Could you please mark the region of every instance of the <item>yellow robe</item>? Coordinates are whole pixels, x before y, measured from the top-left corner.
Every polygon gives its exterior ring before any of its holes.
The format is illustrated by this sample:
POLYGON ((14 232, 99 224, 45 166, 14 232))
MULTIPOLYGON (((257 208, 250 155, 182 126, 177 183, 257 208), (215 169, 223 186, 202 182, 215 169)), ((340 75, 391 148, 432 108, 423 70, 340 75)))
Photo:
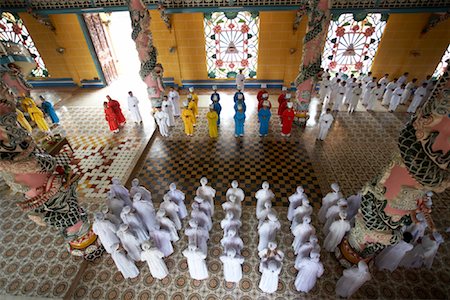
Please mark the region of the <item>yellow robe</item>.
POLYGON ((32 132, 32 128, 31 126, 27 120, 22 112, 18 109, 16 109, 17 116, 17 120, 21 126, 29 132, 31 133, 32 132))
POLYGON ((28 108, 28 112, 30 115, 30 116, 34 121, 38 127, 41 131, 46 132, 50 131, 49 127, 46 121, 45 120, 43 112, 38 108, 36 106, 34 107, 30 107, 28 108))
POLYGON ((198 112, 198 108, 194 100, 193 100, 191 101, 190 101, 188 105, 188 109, 190 109, 192 111, 193 115, 193 122, 192 120, 193 125, 196 125, 196 118, 197 114, 196 113, 198 112))
POLYGON ((193 125, 193 121, 195 118, 192 111, 189 109, 184 108, 182 111, 181 115, 182 121, 183 119, 185 129, 185 133, 188 135, 192 135, 194 131, 193 125))
POLYGON ((218 136, 218 126, 217 128, 218 115, 216 111, 209 111, 206 116, 208 120, 209 134, 211 138, 217 138, 218 136))
POLYGON ((29 111, 30 108, 37 107, 35 103, 31 98, 27 97, 26 96, 23 100, 22 98, 21 104, 24 112, 30 114, 30 119, 31 117, 34 122, 34 120, 29 111))
POLYGON ((191 93, 193 101, 195 102, 195 105, 194 116, 198 116, 198 103, 199 99, 197 94, 195 93, 191 93))

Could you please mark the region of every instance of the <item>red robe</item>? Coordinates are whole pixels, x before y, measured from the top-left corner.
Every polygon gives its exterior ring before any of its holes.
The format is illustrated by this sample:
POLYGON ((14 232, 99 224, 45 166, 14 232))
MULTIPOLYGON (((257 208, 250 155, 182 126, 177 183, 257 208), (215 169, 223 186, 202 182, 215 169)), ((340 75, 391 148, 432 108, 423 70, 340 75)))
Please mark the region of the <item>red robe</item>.
POLYGON ((112 100, 112 99, 108 101, 108 107, 112 109, 116 116, 117 121, 119 125, 122 125, 126 123, 126 120, 122 112, 120 107, 120 103, 116 100, 112 100))
POLYGON ((267 90, 263 89, 262 89, 258 92, 257 97, 258 102, 259 102, 263 99, 262 95, 265 93, 269 94, 268 93, 267 90))
POLYGON ((283 118, 282 117, 284 112, 287 108, 287 104, 288 102, 287 100, 282 103, 281 104, 278 109, 278 113, 281 117, 281 122, 283 122, 283 118))
POLYGON ((282 106, 284 102, 287 102, 287 99, 285 98, 285 94, 281 94, 278 98, 278 104, 279 102, 278 111, 278 115, 280 115, 281 116, 283 111, 282 106))
POLYGON ((282 115, 282 133, 285 134, 290 134, 290 133, 292 129, 293 120, 294 122, 295 113, 293 109, 285 109, 282 115))
POLYGON ((104 109, 105 117, 105 118, 109 125, 110 130, 113 131, 118 129, 119 128, 119 124, 118 124, 116 115, 112 108, 109 107, 104 109))

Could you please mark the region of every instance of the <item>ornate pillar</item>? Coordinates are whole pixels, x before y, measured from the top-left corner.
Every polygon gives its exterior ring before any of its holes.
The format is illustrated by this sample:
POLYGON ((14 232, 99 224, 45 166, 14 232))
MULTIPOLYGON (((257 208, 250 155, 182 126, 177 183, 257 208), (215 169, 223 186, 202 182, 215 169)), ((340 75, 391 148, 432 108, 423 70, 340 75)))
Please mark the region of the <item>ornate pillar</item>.
MULTIPOLYGON (((311 96, 317 76, 321 70, 321 59, 324 42, 326 38, 330 18, 329 5, 329 0, 308 0, 308 7, 303 11, 303 15, 306 12, 308 16, 307 32, 303 41, 303 52, 302 62, 299 73, 295 81, 297 92, 298 109, 307 112, 309 107, 311 96)), ((301 16, 302 12, 298 12, 297 20, 301 16)))
POLYGON ((157 50, 153 43, 152 35, 150 29, 150 23, 151 19, 149 11, 144 5, 141 0, 127 0, 132 26, 132 38, 135 42, 141 64, 140 73, 141 78, 147 86, 147 92, 153 108, 161 106, 162 98, 164 93, 163 74, 163 68, 161 64, 157 63, 157 50))
POLYGON ((381 250, 387 246, 397 243, 402 237, 400 229, 403 225, 409 225, 417 213, 422 211, 433 231, 434 229, 429 210, 422 202, 427 191, 442 192, 450 186, 450 175, 448 169, 450 158, 450 101, 449 97, 450 87, 448 69, 441 77, 430 98, 406 124, 400 133, 398 141, 398 150, 391 162, 380 175, 367 184, 361 191, 362 196, 361 207, 355 218, 355 226, 351 230, 349 236, 341 244, 336 254, 344 265, 348 262, 355 263, 362 259, 369 260, 381 250))
POLYGON ((57 167, 55 158, 38 148, 33 139, 17 122, 16 105, 20 97, 29 95, 30 86, 26 81, 17 66, 10 63, 8 67, 0 64, 0 175, 13 191, 24 194, 24 199, 17 204, 22 210, 28 212, 28 217, 41 226, 51 226, 57 228, 66 240, 68 251, 74 255, 81 256, 91 261, 102 254, 103 248, 92 231, 86 211, 78 205, 78 200, 76 191, 78 176, 72 172, 69 166, 57 167))

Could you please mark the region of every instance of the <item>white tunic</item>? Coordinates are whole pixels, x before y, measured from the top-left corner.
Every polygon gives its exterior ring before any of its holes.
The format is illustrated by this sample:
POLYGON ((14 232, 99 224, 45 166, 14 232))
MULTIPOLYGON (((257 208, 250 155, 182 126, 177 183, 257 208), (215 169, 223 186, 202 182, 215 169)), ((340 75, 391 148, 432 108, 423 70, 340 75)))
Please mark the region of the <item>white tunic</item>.
POLYGON ((262 267, 262 274, 261 279, 259 284, 259 288, 264 292, 270 294, 276 292, 278 287, 279 274, 280 274, 282 266, 281 262, 278 261, 274 259, 273 260, 269 260, 276 262, 276 266, 272 268, 269 267, 269 261, 265 262, 262 267))
POLYGON ((123 251, 124 250, 116 250, 111 253, 111 256, 118 269, 122 274, 125 279, 130 278, 134 278, 138 276, 139 275, 139 271, 135 264, 134 263, 123 251))
POLYGON ((311 215, 313 210, 312 206, 308 204, 304 204, 296 208, 294 212, 294 215, 291 226, 291 231, 299 224, 303 221, 303 217, 305 216, 309 216, 311 215))
POLYGON ((404 91, 403 88, 399 87, 397 87, 394 91, 392 95, 388 110, 391 111, 395 111, 400 102, 401 97, 404 91))
POLYGON ((124 201, 120 199, 115 198, 114 198, 107 199, 107 205, 110 211, 118 218, 120 218, 120 215, 122 210, 125 205, 124 201))
POLYGON ((166 265, 163 259, 164 255, 159 249, 155 248, 149 248, 151 249, 142 251, 141 256, 141 260, 147 262, 149 269, 151 274, 154 278, 161 279, 165 278, 168 274, 168 270, 166 265))
POLYGON ((328 209, 326 215, 326 221, 323 227, 323 231, 326 236, 329 232, 329 229, 331 225, 336 219, 339 215, 340 210, 341 212, 341 207, 336 204, 335 204, 328 209))
POLYGON ((355 292, 367 281, 371 279, 371 276, 368 270, 359 270, 358 267, 352 267, 354 268, 347 269, 343 271, 343 275, 338 281, 336 285, 336 294, 342 297, 347 298, 351 296, 355 292))
POLYGON ((324 243, 324 248, 329 252, 334 252, 335 249, 341 242, 347 231, 351 229, 349 221, 340 219, 342 220, 335 221, 331 224, 328 235, 326 237, 324 243))
POLYGON ((141 253, 140 243, 136 237, 128 230, 124 231, 123 230, 119 230, 118 232, 117 230, 117 235, 119 238, 124 249, 126 250, 129 257, 136 261, 140 261, 140 251, 141 253))
POLYGON ((169 117, 166 112, 161 111, 157 111, 154 115, 154 117, 158 125, 159 129, 161 135, 165 137, 169 136, 169 127, 168 129, 169 123, 169 117))
POLYGON ((187 260, 189 271, 191 278, 198 280, 202 280, 208 278, 208 272, 206 262, 205 263, 206 255, 201 251, 196 249, 194 250, 187 249, 182 252, 182 253, 187 259, 187 260))
POLYGON ((216 190, 213 188, 209 186, 205 185, 206 186, 200 186, 197 188, 196 195, 206 200, 210 203, 211 209, 211 215, 209 216, 213 216, 214 214, 214 198, 216 194, 216 190))
POLYGON ((319 132, 318 139, 323 140, 325 139, 328 133, 328 131, 331 126, 334 119, 332 115, 328 113, 323 113, 325 114, 322 114, 319 120, 319 132))
POLYGON ((345 86, 339 85, 336 89, 336 96, 334 102, 334 104, 332 110, 337 111, 338 111, 343 102, 344 97, 346 92, 346 90, 345 86))
POLYGON ((245 200, 245 195, 244 191, 240 188, 229 188, 226 193, 226 197, 227 199, 232 195, 236 196, 237 200, 235 201, 239 203, 245 200))
POLYGON ((301 292, 308 293, 315 286, 317 279, 321 277, 324 271, 323 265, 318 258, 312 259, 307 257, 304 258, 295 266, 299 271, 296 278, 294 283, 296 290, 301 292))
POLYGON ((422 102, 427 92, 426 88, 422 87, 418 87, 414 93, 413 99, 410 105, 407 110, 407 112, 411 113, 415 113, 415 112, 418 107, 422 102))
POLYGON ((211 205, 209 201, 205 200, 199 203, 199 210, 203 211, 211 220, 213 214, 213 210, 211 205))
POLYGON ((177 204, 169 200, 167 201, 163 201, 161 204, 159 209, 163 209, 165 210, 168 217, 174 224, 177 230, 180 230, 182 226, 181 221, 178 214, 179 208, 177 204))
POLYGON ((262 251, 263 249, 267 248, 269 242, 274 242, 276 238, 276 234, 277 232, 281 227, 281 225, 279 221, 277 221, 265 220, 258 230, 259 238, 258 251, 262 251))
POLYGON ((148 232, 149 232, 155 228, 156 224, 156 217, 154 208, 152 203, 141 199, 142 200, 136 201, 134 203, 134 207, 143 224, 144 224, 148 232))
POLYGON ((258 221, 259 219, 258 225, 258 229, 262 224, 266 219, 267 219, 269 214, 273 214, 273 215, 277 216, 277 212, 271 207, 267 207, 269 208, 264 208, 257 217, 258 221))
POLYGON ((329 94, 331 82, 326 78, 325 78, 321 81, 319 93, 320 100, 324 100, 325 96, 326 98, 327 94, 329 94))
POLYGON ((384 105, 389 105, 391 100, 392 95, 394 91, 397 87, 397 83, 396 83, 393 81, 391 81, 386 87, 386 92, 384 93, 383 100, 381 104, 384 105))
POLYGON ((372 89, 376 87, 376 85, 373 81, 370 81, 364 86, 363 91, 363 99, 362 104, 366 105, 368 104, 372 89))
POLYGON ((235 236, 226 236, 221 239, 221 244, 224 249, 224 253, 227 253, 230 248, 235 249, 237 254, 240 254, 242 249, 243 249, 243 243, 242 239, 238 236, 237 235, 235 236))
POLYGON ((220 224, 224 232, 224 236, 226 236, 228 232, 228 230, 232 229, 238 232, 238 231, 242 224, 240 220, 232 218, 233 219, 229 219, 225 218, 227 219, 223 219, 220 224))
POLYGON ((121 200, 126 204, 124 205, 128 206, 132 207, 132 203, 128 189, 126 189, 123 185, 115 183, 114 183, 110 186, 110 190, 115 197, 116 198, 121 200))
POLYGON ((380 87, 374 87, 371 91, 369 100, 367 104, 367 110, 373 110, 374 106, 377 101, 381 96, 383 93, 383 89, 380 87))
POLYGON ((115 233, 116 231, 116 227, 113 223, 108 220, 95 220, 92 226, 92 229, 95 234, 99 236, 100 241, 108 253, 112 253, 113 251, 112 246, 121 242, 119 240, 115 233))
POLYGON ((220 260, 222 261, 224 268, 224 275, 225 281, 230 282, 234 282, 238 283, 242 278, 242 265, 244 261, 243 257, 239 255, 235 255, 234 257, 231 257, 225 254, 220 256, 220 260))
POLYGON ((337 203, 337 202, 342 196, 341 192, 333 192, 335 191, 328 193, 322 200, 322 205, 319 211, 318 218, 321 223, 325 223, 326 219, 326 214, 329 208, 337 203))
POLYGON ((197 209, 198 210, 192 210, 191 213, 191 218, 196 220, 198 222, 198 226, 202 227, 208 230, 209 232, 212 228, 212 222, 211 218, 202 211, 197 209))
POLYGON ((207 253, 207 241, 209 238, 209 232, 205 229, 201 227, 194 228, 190 227, 185 230, 185 234, 188 238, 189 244, 190 244, 194 245, 206 255, 207 253))
POLYGON ((356 83, 352 81, 353 82, 347 82, 346 87, 346 89, 344 103, 350 103, 350 102, 352 98, 352 94, 353 90, 357 85, 356 83))
POLYGON ((179 190, 177 188, 176 190, 167 192, 166 195, 168 195, 170 200, 176 203, 178 206, 179 207, 178 214, 181 219, 184 219, 187 215, 188 214, 187 211, 186 206, 184 202, 185 198, 185 194, 179 190))
POLYGON ((131 212, 127 213, 126 213, 122 210, 121 217, 123 221, 125 225, 126 223, 136 236, 140 242, 141 243, 149 239, 149 236, 143 224, 137 214, 131 212))
POLYGON ((265 202, 268 201, 270 202, 275 196, 273 192, 269 189, 267 190, 263 189, 259 189, 255 194, 255 198, 257 199, 256 210, 256 216, 258 216, 265 207, 265 202))
POLYGON ((175 126, 175 121, 173 111, 173 105, 171 101, 169 100, 165 100, 163 101, 162 102, 162 111, 163 111, 167 114, 168 118, 168 126, 175 126))
POLYGON ((173 221, 172 221, 167 217, 161 217, 157 215, 156 218, 157 221, 160 225, 161 229, 167 230, 170 233, 171 241, 178 241, 179 239, 178 233, 175 225, 173 221))
POLYGON ((362 88, 358 87, 360 86, 355 86, 357 87, 353 88, 351 96, 351 100, 349 101, 350 105, 349 107, 349 111, 351 111, 351 112, 355 110, 362 94, 362 88))
POLYGON ((129 96, 128 99, 128 108, 132 116, 132 118, 136 123, 142 122, 142 118, 139 109, 139 100, 134 96, 129 96))
POLYGON ((173 114, 176 118, 177 117, 181 115, 181 112, 179 100, 180 97, 178 92, 174 90, 175 91, 171 91, 168 93, 168 97, 171 101, 173 105, 172 107, 173 109, 173 114))
POLYGON ((438 250, 440 244, 436 241, 431 239, 429 236, 425 236, 422 240, 423 253, 424 261, 423 259, 423 264, 426 268, 431 269, 433 262, 438 250))
POLYGON ((406 102, 411 97, 412 91, 415 87, 415 84, 413 82, 409 82, 406 86, 401 97, 401 99, 400 103, 402 104, 406 102))
POLYGON ((389 246, 382 250, 380 254, 375 257, 375 263, 376 267, 380 270, 386 269, 392 272, 397 268, 404 256, 408 251, 412 250, 414 246, 402 240, 395 245, 389 246))
POLYGON ((307 223, 301 223, 294 228, 292 232, 295 237, 293 242, 292 244, 294 251, 295 255, 296 254, 298 253, 301 246, 302 245, 309 240, 310 236, 315 233, 315 229, 311 224, 307 223))
POLYGON ((306 197, 305 193, 301 193, 295 192, 297 193, 292 194, 288 199, 290 203, 289 204, 288 212, 287 217, 289 221, 292 221, 295 209, 302 204, 302 200, 305 199, 307 199, 307 195, 306 197))
POLYGON ((150 235, 155 245, 164 255, 166 257, 170 255, 174 252, 173 247, 171 242, 171 238, 170 234, 167 230, 163 229, 157 229, 159 230, 154 230, 150 232, 150 235))
POLYGON ((300 263, 303 258, 309 258, 312 251, 314 251, 318 253, 320 253, 320 246, 316 243, 314 244, 308 241, 309 242, 304 243, 298 250, 298 252, 295 260, 294 267, 298 270, 300 263))
POLYGON ((234 218, 238 219, 241 217, 242 211, 241 205, 239 201, 236 198, 236 202, 227 201, 222 204, 222 207, 225 212, 230 211, 233 213, 234 217, 234 218))
POLYGON ((144 187, 142 186, 134 186, 130 188, 130 195, 131 199, 134 199, 134 196, 138 193, 142 194, 141 195, 141 199, 148 201, 153 205, 152 201, 152 197, 151 192, 144 187))

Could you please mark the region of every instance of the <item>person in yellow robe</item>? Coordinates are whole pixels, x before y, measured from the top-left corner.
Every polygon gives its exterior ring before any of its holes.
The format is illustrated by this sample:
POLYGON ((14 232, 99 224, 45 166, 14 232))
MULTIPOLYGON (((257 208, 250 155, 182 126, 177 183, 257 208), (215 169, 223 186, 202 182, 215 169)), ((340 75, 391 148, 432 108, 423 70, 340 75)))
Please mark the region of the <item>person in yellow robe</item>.
POLYGON ((214 109, 214 105, 210 105, 210 110, 207 114, 206 116, 208 120, 209 134, 211 138, 217 138, 218 136, 218 129, 217 124, 218 118, 219 118, 217 113, 214 109))
POLYGON ((194 119, 195 121, 195 117, 191 109, 188 108, 188 104, 186 100, 183 104, 184 104, 184 107, 182 111, 181 116, 182 119, 184 124, 185 132, 188 136, 192 136, 194 131, 193 124, 194 119))
POLYGON ((27 120, 24 115, 20 110, 16 108, 17 120, 21 126, 25 129, 30 133, 32 132, 32 128, 28 121, 27 120))
POLYGON ((31 98, 27 97, 25 97, 22 101, 22 106, 26 111, 29 115, 31 119, 35 122, 39 129, 44 132, 50 132, 49 126, 45 120, 43 112, 37 107, 35 103, 31 98))
POLYGON ((191 87, 189 89, 190 94, 196 105, 194 113, 195 117, 198 117, 198 103, 199 99, 197 94, 194 91, 194 89, 195 88, 191 87))
POLYGON ((192 122, 194 127, 196 126, 196 118, 197 114, 196 113, 198 110, 197 104, 196 104, 194 99, 193 99, 192 95, 189 94, 188 97, 189 102, 188 107, 192 112, 194 117, 192 122))

